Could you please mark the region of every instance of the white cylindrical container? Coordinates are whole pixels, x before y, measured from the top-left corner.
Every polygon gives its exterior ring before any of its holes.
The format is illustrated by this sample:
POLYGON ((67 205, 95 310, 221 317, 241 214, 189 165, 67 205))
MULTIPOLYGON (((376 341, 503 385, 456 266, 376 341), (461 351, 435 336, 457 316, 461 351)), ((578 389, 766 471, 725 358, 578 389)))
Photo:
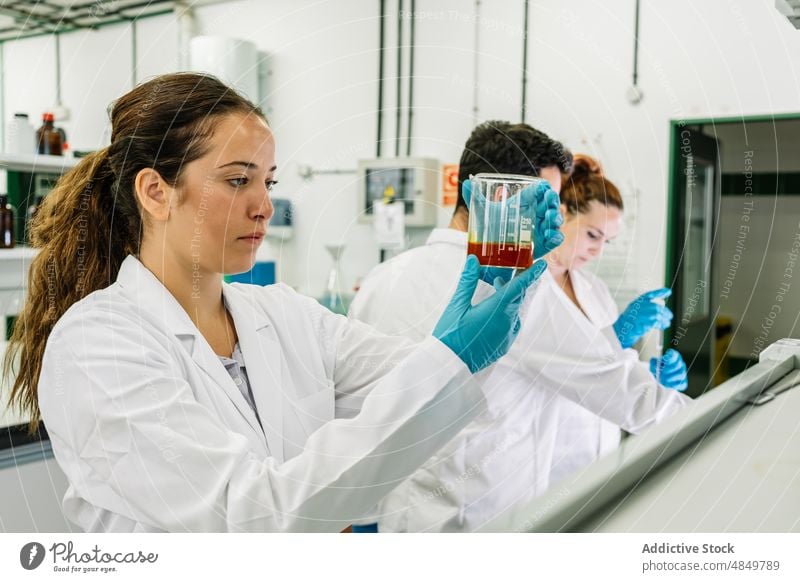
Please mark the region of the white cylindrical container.
POLYGON ((259 60, 257 48, 254 43, 245 40, 210 36, 198 36, 191 39, 190 44, 190 70, 213 74, 242 93, 257 105, 260 101, 259 88, 259 60))
POLYGON ((32 155, 36 153, 36 146, 35 129, 30 123, 27 114, 21 113, 16 113, 13 118, 8 124, 6 128, 6 139, 5 152, 12 154, 28 154, 32 155))

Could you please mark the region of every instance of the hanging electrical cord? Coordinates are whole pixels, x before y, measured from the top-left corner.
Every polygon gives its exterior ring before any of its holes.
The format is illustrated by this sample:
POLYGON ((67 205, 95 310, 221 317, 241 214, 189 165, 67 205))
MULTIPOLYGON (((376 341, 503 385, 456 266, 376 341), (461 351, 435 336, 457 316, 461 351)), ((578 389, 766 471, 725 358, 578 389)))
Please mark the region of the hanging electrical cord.
POLYGON ((132 86, 135 87, 138 81, 137 60, 137 21, 135 17, 131 21, 131 37, 132 71, 132 86))
POLYGON ((61 106, 62 92, 61 65, 61 57, 60 34, 56 33, 55 35, 55 43, 56 77, 56 104, 61 106))
POLYGON ((410 0, 410 19, 409 60, 408 95, 408 100, 407 109, 408 113, 407 124, 407 133, 406 156, 411 156, 413 123, 412 124, 414 106, 413 105, 414 66, 415 54, 415 0, 410 0))
POLYGON ((377 125, 376 154, 377 159, 381 157, 382 149, 383 121, 383 106, 384 98, 383 94, 384 86, 384 63, 385 41, 385 30, 386 0, 380 0, 379 28, 379 44, 378 59, 379 63, 378 80, 378 92, 377 125))
POLYGON ((61 33, 54 33, 55 49, 55 67, 56 103, 51 109, 57 121, 65 121, 69 119, 70 113, 69 109, 62 104, 62 89, 61 40, 61 33))
POLYGON ((523 33, 523 48, 522 71, 522 84, 521 107, 521 122, 525 124, 526 120, 527 83, 528 85, 527 74, 528 52, 529 18, 529 0, 524 0, 523 33))
POLYGON ((627 91, 626 95, 629 102, 633 105, 640 103, 643 97, 643 93, 638 85, 638 64, 639 42, 640 7, 640 0, 635 0, 634 44, 632 85, 627 91))
MULTIPOLYGON (((5 45, 3 42, 0 42, 0 121, 6 120, 5 113, 5 53, 4 49, 5 45)), ((6 123, 0 123, 0 143, 5 144, 6 142, 6 123)))
POLYGON ((397 58, 396 103, 396 122, 395 145, 395 156, 399 157, 401 149, 401 129, 402 107, 402 75, 403 21, 403 0, 398 0, 397 27, 397 58))
POLYGON ((634 86, 637 86, 638 80, 638 59, 639 37, 640 4, 640 0, 635 0, 635 14, 634 37, 634 50, 633 73, 632 78, 634 86))
POLYGON ((479 57, 480 53, 479 49, 480 43, 480 10, 481 0, 475 0, 475 13, 473 59, 473 102, 472 107, 473 121, 473 125, 477 125, 479 116, 479 93, 478 89, 479 71, 479 57))

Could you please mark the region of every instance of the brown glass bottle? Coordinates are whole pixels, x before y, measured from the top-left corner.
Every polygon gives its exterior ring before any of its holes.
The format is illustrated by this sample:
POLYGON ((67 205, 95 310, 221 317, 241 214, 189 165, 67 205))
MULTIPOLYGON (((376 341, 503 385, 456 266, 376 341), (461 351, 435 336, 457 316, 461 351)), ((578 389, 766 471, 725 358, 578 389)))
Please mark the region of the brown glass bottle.
POLYGON ((43 125, 37 131, 38 154, 62 156, 62 136, 54 126, 54 117, 52 113, 43 113, 43 125))
POLYGON ((15 244, 14 211, 8 204, 7 197, 6 195, 0 195, 0 248, 13 248, 15 244))

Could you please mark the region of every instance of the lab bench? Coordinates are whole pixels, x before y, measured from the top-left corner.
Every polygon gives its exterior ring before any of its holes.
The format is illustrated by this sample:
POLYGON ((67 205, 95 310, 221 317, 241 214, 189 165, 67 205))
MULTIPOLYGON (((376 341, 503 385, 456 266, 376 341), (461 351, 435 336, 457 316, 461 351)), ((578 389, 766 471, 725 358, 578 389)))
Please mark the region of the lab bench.
POLYGON ((511 508, 485 525, 484 531, 579 532, 800 532, 800 386, 800 340, 780 340, 761 352, 759 363, 698 398, 685 410, 644 434, 626 439, 618 450, 600 459, 586 469, 554 486, 544 495, 511 508))

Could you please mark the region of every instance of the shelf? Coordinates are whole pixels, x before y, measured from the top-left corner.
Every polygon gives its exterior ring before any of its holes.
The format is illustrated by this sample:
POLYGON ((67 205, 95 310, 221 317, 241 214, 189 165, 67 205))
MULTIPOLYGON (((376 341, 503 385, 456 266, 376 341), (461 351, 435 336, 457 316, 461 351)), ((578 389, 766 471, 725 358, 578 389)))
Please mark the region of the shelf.
POLYGON ((41 172, 62 173, 78 164, 81 158, 32 154, 0 154, 0 168, 13 171, 30 172, 41 172))
POLYGON ((8 249, 0 249, 0 261, 7 260, 19 260, 32 259, 39 253, 39 249, 25 246, 20 246, 8 249))

